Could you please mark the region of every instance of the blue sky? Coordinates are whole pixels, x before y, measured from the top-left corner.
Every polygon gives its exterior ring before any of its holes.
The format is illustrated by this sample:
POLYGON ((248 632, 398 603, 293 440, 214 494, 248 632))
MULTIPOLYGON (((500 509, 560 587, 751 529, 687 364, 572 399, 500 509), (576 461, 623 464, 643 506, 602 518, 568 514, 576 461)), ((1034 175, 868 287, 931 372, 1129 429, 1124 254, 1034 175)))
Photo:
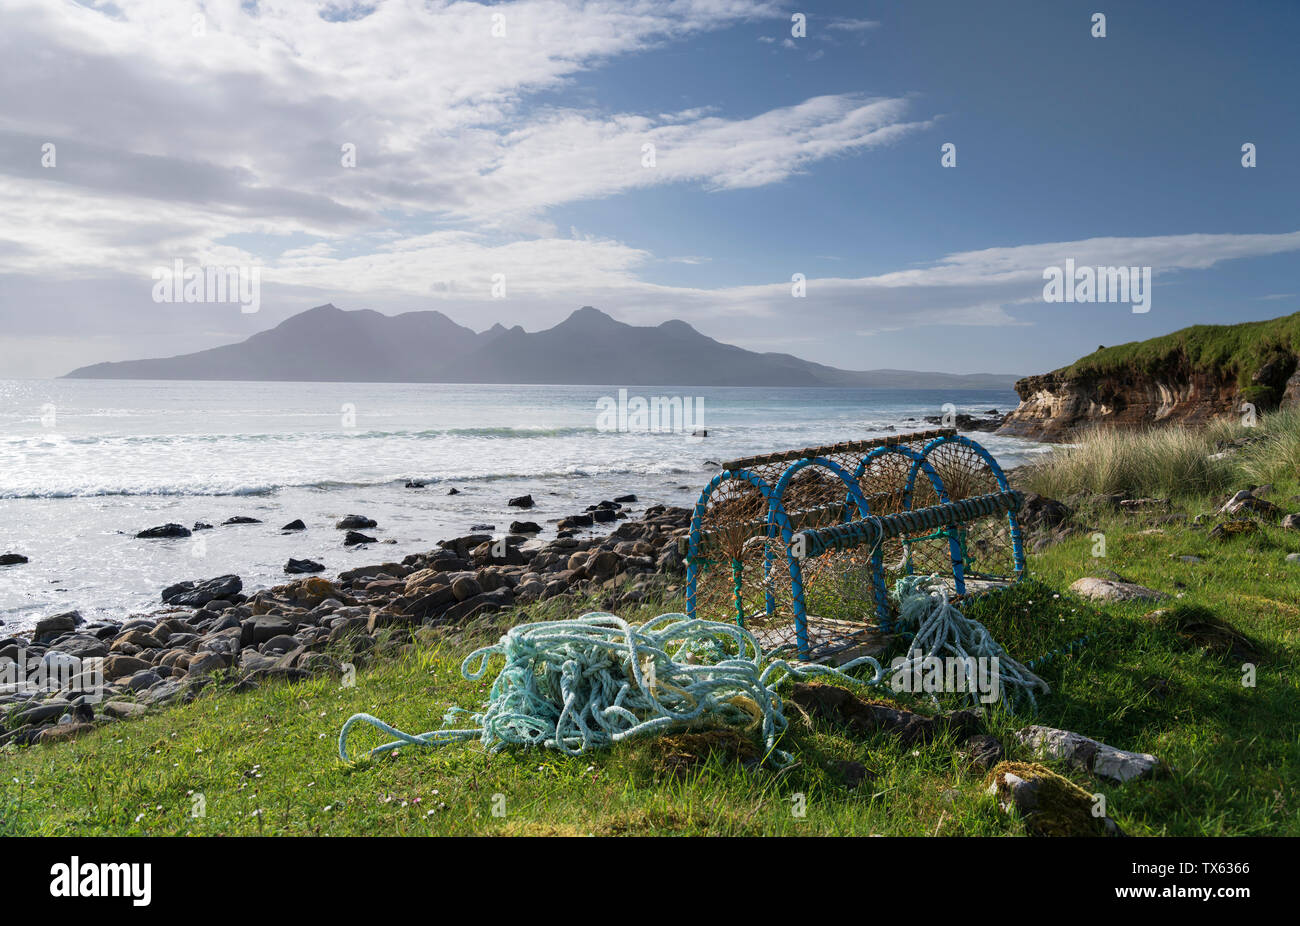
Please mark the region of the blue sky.
POLYGON ((535 0, 487 5, 385 0, 363 6, 264 0, 255 8, 189 0, 47 4, 16 0, 0 119, 0 273, 0 308, 10 375, 55 375, 87 361, 178 353, 239 339, 319 302, 392 312, 431 307, 477 329, 497 322, 544 328, 586 303, 638 325, 680 317, 719 339, 844 366, 1033 373, 1059 366, 1095 348, 1198 324, 1254 320, 1300 311, 1300 111, 1299 4, 1002 2, 748 3, 719 0, 616 4, 535 0), (263 308, 157 305, 150 297, 150 269, 174 261, 261 267, 263 308), (1044 304, 1040 271, 1062 261, 1152 266, 1152 311, 1135 315, 1127 304, 1044 304), (51 170, 32 167, 45 138, 58 141, 62 164, 51 170), (339 168, 339 141, 358 144, 358 167, 339 168), (957 167, 940 167, 940 145, 956 144, 957 167), (653 169, 637 163, 645 140, 657 146, 653 169), (1241 167, 1242 143, 1257 145, 1257 167, 1241 167), (807 36, 791 37, 791 13, 806 14, 807 36), (510 294, 494 299, 487 281, 500 272, 510 294), (790 296, 792 273, 806 275, 807 297, 790 296), (195 12, 205 16, 203 36, 183 36, 195 12), (1096 11, 1107 15, 1105 39, 1090 35, 1096 11), (492 14, 504 16, 505 35, 491 37, 492 14))

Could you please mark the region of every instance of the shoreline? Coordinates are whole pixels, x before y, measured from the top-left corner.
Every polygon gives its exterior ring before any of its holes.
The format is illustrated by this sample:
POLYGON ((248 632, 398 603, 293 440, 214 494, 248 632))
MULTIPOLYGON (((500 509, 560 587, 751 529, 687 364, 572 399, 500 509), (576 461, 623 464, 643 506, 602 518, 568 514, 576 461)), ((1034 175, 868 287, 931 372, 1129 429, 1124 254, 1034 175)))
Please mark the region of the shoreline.
POLYGON ((162 607, 121 621, 84 619, 76 610, 43 618, 30 633, 0 637, 0 662, 29 680, 38 671, 48 692, 18 680, 0 680, 0 746, 70 739, 106 723, 141 715, 153 706, 190 700, 220 677, 222 683, 244 691, 267 679, 300 679, 323 673, 342 674, 347 664, 329 653, 349 652, 353 665, 363 663, 384 634, 406 637, 421 627, 461 627, 482 616, 575 593, 600 596, 602 606, 613 609, 669 593, 685 574, 677 541, 688 532, 690 509, 652 504, 636 519, 625 512, 636 496, 622 496, 622 501, 608 500, 560 521, 559 536, 545 542, 532 533, 510 533, 495 541, 491 533, 471 533, 440 541, 426 552, 342 570, 329 580, 320 574, 286 576, 286 582, 245 596, 239 576, 229 575, 168 587, 162 607), (600 524, 616 524, 608 533, 586 534, 600 524))

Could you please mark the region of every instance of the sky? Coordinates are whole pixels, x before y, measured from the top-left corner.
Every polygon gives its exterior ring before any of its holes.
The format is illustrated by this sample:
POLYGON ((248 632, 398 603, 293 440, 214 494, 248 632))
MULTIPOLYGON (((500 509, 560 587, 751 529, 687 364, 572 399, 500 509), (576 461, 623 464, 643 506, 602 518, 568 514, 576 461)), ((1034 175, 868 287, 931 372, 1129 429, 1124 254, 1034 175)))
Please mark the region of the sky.
POLYGON ((590 304, 634 325, 680 318, 718 340, 855 369, 888 368, 1026 374, 1048 371, 1095 349, 1199 324, 1257 320, 1300 311, 1300 4, 1284 0, 1233 3, 988 0, 768 4, 762 0, 521 0, 502 4, 425 0, 0 0, 0 378, 57 376, 87 363, 179 354, 240 340, 319 303, 391 313, 434 308, 479 331, 499 322, 537 331, 590 304), (1064 264, 1151 268, 1147 312, 1125 302, 1047 302, 1043 274, 1064 264), (159 302, 157 273, 181 266, 257 270, 258 311, 229 301, 159 302))

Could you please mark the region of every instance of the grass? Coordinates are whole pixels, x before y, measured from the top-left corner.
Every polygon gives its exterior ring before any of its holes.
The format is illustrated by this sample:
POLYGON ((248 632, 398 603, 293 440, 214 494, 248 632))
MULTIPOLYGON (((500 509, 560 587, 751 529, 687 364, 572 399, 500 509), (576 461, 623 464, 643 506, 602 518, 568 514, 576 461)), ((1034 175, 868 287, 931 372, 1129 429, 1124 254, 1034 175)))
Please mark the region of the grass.
MULTIPOLYGON (((887 733, 862 738, 796 714, 781 747, 795 752, 798 764, 782 772, 743 763, 726 737, 643 741, 572 759, 543 749, 487 754, 475 743, 430 750, 404 749, 391 758, 345 766, 335 754, 342 721, 355 712, 370 712, 410 732, 438 728, 447 706, 475 706, 485 698, 490 682, 468 682, 458 673, 462 655, 500 631, 487 623, 452 635, 422 631, 415 641, 359 670, 351 688, 332 678, 270 684, 244 693, 212 692, 138 720, 112 724, 66 744, 0 750, 0 836, 94 834, 502 835, 655 834, 724 835, 978 835, 1023 833, 1023 825, 985 793, 985 772, 969 767, 947 735, 923 747, 906 747, 887 733), (866 766, 867 778, 853 788, 838 764, 850 760, 866 766)), ((1300 566, 1284 562, 1285 553, 1300 552, 1300 535, 1266 524, 1258 535, 1219 543, 1189 519, 1210 510, 1211 498, 1181 491, 1173 509, 1189 520, 1154 527, 1143 515, 1084 509, 1080 534, 1029 558, 1030 581, 967 606, 1015 656, 1032 660, 1086 634, 1086 646, 1039 669, 1053 689, 1035 714, 995 712, 988 723, 1014 760, 1029 760, 1011 733, 1028 722, 1072 729, 1122 748, 1153 752, 1172 766, 1167 776, 1115 786, 1056 762, 1052 767, 1091 793, 1105 793, 1109 814, 1135 835, 1300 835, 1300 689, 1300 566), (1143 604, 1094 606, 1067 592, 1073 579, 1107 570, 1175 595, 1155 618, 1143 604), (1243 686, 1245 655, 1255 660, 1255 686, 1243 686), (1106 534, 1106 557, 1094 558, 1096 532, 1106 534)), ((556 604, 498 616, 497 625, 555 615, 556 604)), ((875 689, 868 696, 925 711, 926 704, 875 689)), ((1299 491, 1295 469, 1277 483, 1278 498, 1299 491)), ((663 606, 624 615, 635 620, 660 612, 663 606)), ((379 743, 360 734, 353 749, 379 743)))
POLYGON ((1178 497, 1190 500, 1239 488, 1246 484, 1284 483, 1300 475, 1300 409, 1291 408, 1260 417, 1252 427, 1232 421, 1219 421, 1201 431, 1175 425, 1139 431, 1101 429, 1090 432, 1078 444, 1062 446, 1051 455, 1017 472, 1017 481, 1031 491, 1059 499, 1078 494, 1124 494, 1135 497, 1178 497), (1222 450, 1237 441, 1245 446, 1224 456, 1222 450))
POLYGON ((1216 378, 1235 379, 1242 392, 1242 398, 1265 407, 1276 405, 1284 382, 1291 371, 1285 369, 1288 358, 1300 353, 1300 312, 1270 320, 1230 325, 1196 325, 1156 338, 1099 349, 1056 372, 1068 378, 1091 379, 1139 370, 1153 376, 1167 375, 1185 382, 1192 373, 1209 373, 1216 378), (1269 369, 1274 375, 1255 382, 1254 375, 1275 361, 1279 362, 1269 369))

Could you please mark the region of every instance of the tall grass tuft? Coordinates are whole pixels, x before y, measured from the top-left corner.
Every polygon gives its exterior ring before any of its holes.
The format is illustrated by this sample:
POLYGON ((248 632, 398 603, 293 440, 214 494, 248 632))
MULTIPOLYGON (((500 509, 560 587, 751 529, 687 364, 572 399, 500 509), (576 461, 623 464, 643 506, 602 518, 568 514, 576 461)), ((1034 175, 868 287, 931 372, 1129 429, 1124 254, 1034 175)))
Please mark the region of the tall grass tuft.
POLYGON ((1290 407, 1260 418, 1258 439, 1248 445, 1242 452, 1240 467, 1243 475, 1248 481, 1258 484, 1281 482, 1300 477, 1300 407, 1290 407))
POLYGON ((1222 492, 1238 478, 1237 467, 1230 458, 1212 459, 1219 448, 1210 432, 1176 425, 1135 432, 1096 430, 1086 435, 1080 443, 1062 446, 1048 457, 1026 466, 1019 481, 1031 491, 1058 498, 1078 493, 1142 496, 1179 497, 1222 492))

